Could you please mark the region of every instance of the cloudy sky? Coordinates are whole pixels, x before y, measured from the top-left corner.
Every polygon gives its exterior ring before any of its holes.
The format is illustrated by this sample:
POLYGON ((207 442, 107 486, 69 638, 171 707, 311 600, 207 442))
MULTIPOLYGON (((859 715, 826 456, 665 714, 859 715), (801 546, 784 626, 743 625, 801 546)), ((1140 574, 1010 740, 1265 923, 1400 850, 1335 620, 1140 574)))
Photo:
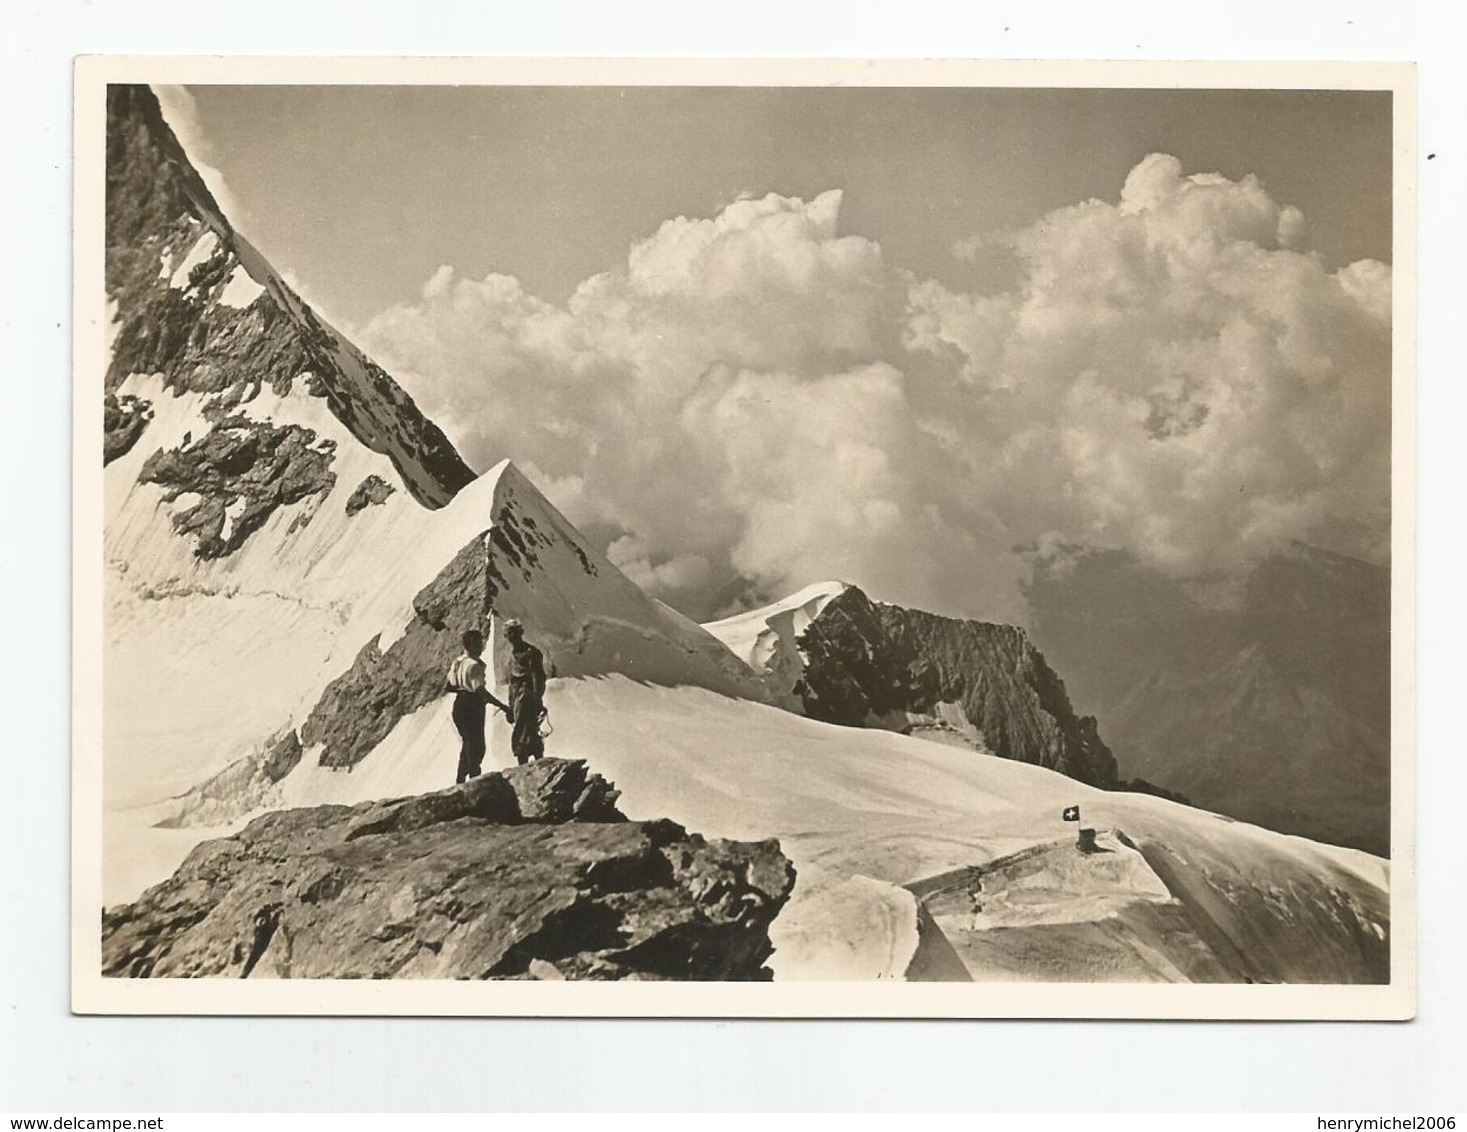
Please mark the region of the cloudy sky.
POLYGON ((197 87, 163 92, 169 117, 236 224, 322 311, 390 370, 480 470, 511 456, 636 579, 698 618, 831 576, 861 583, 876 597, 961 615, 1024 621, 1022 586, 1032 556, 1076 545, 1120 549, 1179 578, 1233 573, 1294 538, 1382 561, 1388 533, 1390 368, 1390 96, 1370 93, 1011 90, 197 87))

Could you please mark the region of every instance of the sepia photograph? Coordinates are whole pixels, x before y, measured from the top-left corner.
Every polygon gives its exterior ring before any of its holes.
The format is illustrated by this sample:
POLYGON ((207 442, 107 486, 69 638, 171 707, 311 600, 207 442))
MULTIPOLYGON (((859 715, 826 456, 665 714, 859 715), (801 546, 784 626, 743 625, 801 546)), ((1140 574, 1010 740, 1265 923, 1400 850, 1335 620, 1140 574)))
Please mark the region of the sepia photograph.
POLYGON ((79 1012, 874 1017, 1410 1018, 1416 1009, 1412 676, 1414 77, 1409 65, 155 59, 91 57, 77 66, 72 1003, 79 1012))

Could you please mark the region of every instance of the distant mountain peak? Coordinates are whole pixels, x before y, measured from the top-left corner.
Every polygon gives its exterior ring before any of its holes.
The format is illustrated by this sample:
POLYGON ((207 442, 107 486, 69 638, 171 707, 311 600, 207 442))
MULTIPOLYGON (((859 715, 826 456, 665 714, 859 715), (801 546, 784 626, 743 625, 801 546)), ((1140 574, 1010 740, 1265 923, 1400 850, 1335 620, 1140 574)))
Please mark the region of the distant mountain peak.
POLYGON ((706 626, 765 678, 775 701, 818 720, 857 726, 874 726, 949 742, 1009 759, 1045 766, 1099 787, 1117 786, 1115 760, 1099 735, 1094 718, 1076 716, 1061 681, 1021 629, 1014 626, 959 620, 872 601, 859 587, 836 581, 812 586, 768 607, 706 626))

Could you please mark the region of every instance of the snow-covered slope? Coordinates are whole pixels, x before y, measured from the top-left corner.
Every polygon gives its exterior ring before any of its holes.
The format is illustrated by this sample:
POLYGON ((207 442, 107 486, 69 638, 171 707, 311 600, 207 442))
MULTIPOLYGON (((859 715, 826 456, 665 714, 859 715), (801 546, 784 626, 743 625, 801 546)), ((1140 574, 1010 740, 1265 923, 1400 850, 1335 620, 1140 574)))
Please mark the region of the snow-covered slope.
POLYGON ((145 86, 109 86, 106 210, 107 357, 94 360, 105 374, 104 571, 106 622, 104 701, 105 791, 108 809, 141 806, 191 785, 262 737, 328 658, 341 630, 378 591, 381 575, 421 541, 427 517, 474 477, 442 434, 391 379, 311 311, 224 217, 164 119, 156 98, 145 86))
POLYGON ((773 604, 703 625, 706 629, 763 678, 778 703, 797 711, 802 705, 799 696, 793 691, 803 674, 805 662, 798 645, 798 639, 831 601, 850 587, 842 581, 829 581, 810 585, 773 604))
MULTIPOLYGON (((506 461, 477 480, 390 379, 311 313, 221 217, 144 89, 118 87, 109 101, 108 286, 115 316, 107 383, 104 895, 109 905, 166 876, 192 845, 262 809, 432 791, 452 780, 458 747, 442 677, 464 628, 490 627, 517 616, 552 669, 550 753, 587 759, 622 790, 622 807, 633 819, 671 818, 706 836, 779 840, 799 872, 793 898, 773 927, 779 978, 995 977, 1375 981, 1385 978, 1388 936, 1385 862, 1239 824, 1155 798, 1095 790, 1043 767, 1083 768, 1104 746, 1087 746, 1055 676, 1016 631, 995 625, 964 631, 912 611, 885 611, 843 584, 815 587, 772 609, 705 630, 649 598, 604 558, 506 461), (843 727, 778 708, 789 696, 887 726, 959 705, 982 746, 1029 740, 1034 757, 988 758, 888 730, 843 727), (1059 811, 1079 803, 1104 852, 1079 856, 1059 811), (974 868, 987 878, 988 918, 961 923, 974 868)), ((508 764, 508 731, 494 716, 489 764, 508 764)))
MULTIPOLYGON (((1153 797, 1097 790, 1047 770, 883 731, 835 726, 700 689, 656 687, 612 676, 551 681, 552 752, 584 757, 622 790, 620 805, 635 820, 667 815, 709 836, 749 839, 777 837, 798 871, 792 900, 774 925, 772 967, 780 979, 897 978, 931 968, 918 923, 928 915, 974 978, 1369 982, 1387 977, 1388 865, 1377 858, 1267 831, 1153 797), (1077 803, 1086 825, 1102 830, 1098 855, 1080 854, 1061 810, 1077 803), (990 906, 974 931, 965 880, 975 867, 984 874, 990 906)), ((283 781, 278 804, 349 802, 436 789, 451 780, 457 749, 447 702, 437 698, 402 719, 357 771, 348 775, 306 761, 283 781)), ((492 724, 488 765, 509 765, 507 727, 492 724)))
POLYGON ((376 752, 402 719, 444 698, 444 674, 467 628, 486 628, 503 658, 501 626, 508 617, 522 621, 528 637, 544 654, 548 672, 562 676, 624 675, 651 684, 700 686, 728 696, 761 699, 764 689, 743 664, 702 628, 645 595, 569 524, 507 460, 463 491, 444 509, 400 522, 387 542, 397 553, 358 546, 351 569, 370 578, 371 593, 358 596, 334 632, 326 660, 300 681, 295 693, 222 771, 200 782, 168 808, 163 820, 170 826, 227 822, 285 795, 304 799, 288 776, 310 765, 370 775, 381 760, 376 752))

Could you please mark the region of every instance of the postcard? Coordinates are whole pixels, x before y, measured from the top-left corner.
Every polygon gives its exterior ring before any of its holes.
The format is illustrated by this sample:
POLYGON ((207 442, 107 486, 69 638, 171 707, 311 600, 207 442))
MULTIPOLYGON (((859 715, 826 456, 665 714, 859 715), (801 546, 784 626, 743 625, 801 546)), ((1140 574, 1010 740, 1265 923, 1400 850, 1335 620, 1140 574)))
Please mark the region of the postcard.
POLYGON ((83 1013, 351 1014, 797 1017, 1408 1018, 1414 1014, 1414 72, 1410 65, 773 60, 88 58, 76 67, 73 1009, 83 1013))

